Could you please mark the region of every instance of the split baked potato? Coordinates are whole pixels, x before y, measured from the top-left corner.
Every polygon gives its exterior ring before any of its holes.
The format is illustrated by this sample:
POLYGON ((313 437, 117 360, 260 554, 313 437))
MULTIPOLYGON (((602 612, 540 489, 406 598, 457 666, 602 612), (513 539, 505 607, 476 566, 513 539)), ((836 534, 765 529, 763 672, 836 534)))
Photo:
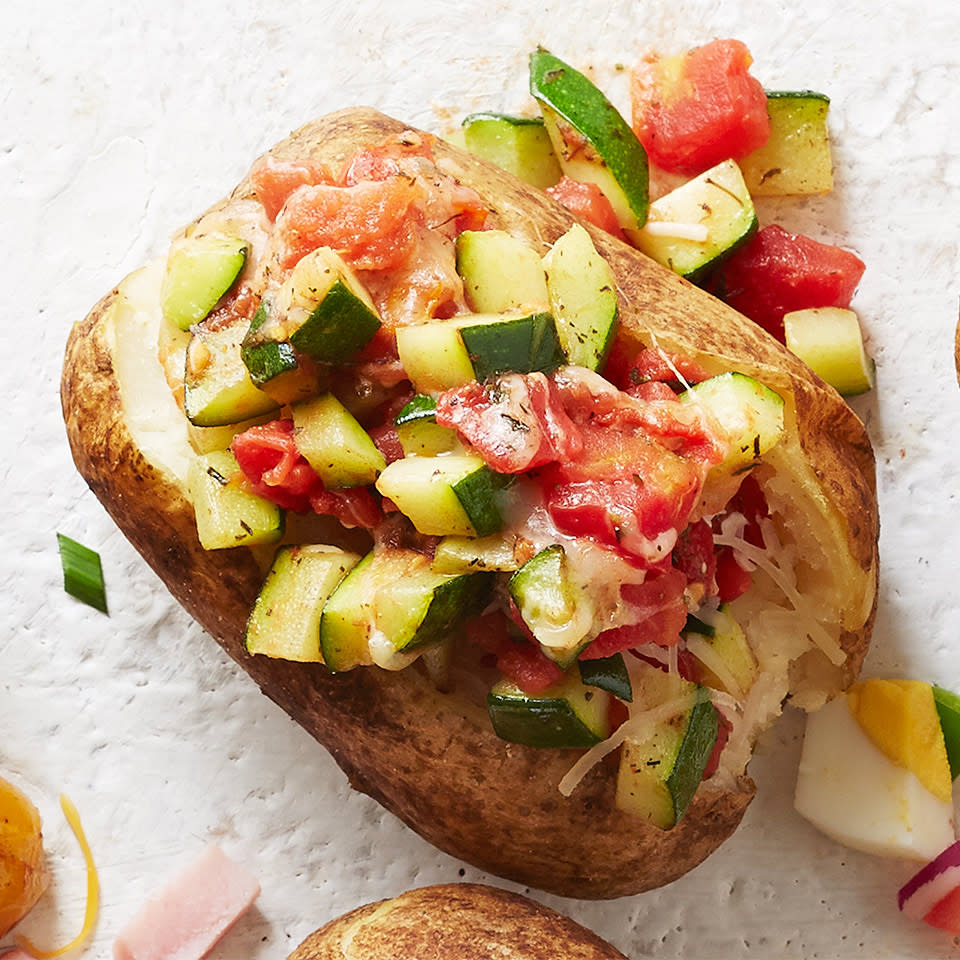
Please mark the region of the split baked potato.
POLYGON ((287 960, 339 960, 348 955, 359 960, 418 960, 428 957, 438 960, 485 960, 493 956, 509 960, 623 960, 623 955, 601 938, 574 921, 526 897, 486 885, 463 883, 437 885, 413 890, 391 899, 362 906, 326 924, 303 941, 287 960))
MULTIPOLYGON (((505 742, 493 734, 483 700, 435 685, 428 672, 414 667, 397 672, 367 667, 332 674, 325 666, 250 655, 244 647, 244 631, 273 551, 265 548, 202 549, 185 480, 193 454, 182 412, 170 395, 156 354, 164 264, 155 264, 128 277, 73 328, 67 345, 62 384, 63 413, 75 462, 95 494, 180 603, 275 701, 330 751, 355 788, 370 794, 430 842, 484 870, 562 895, 599 899, 635 893, 672 881, 700 862, 734 831, 755 791, 745 769, 755 737, 778 713, 785 698, 812 708, 844 689, 857 675, 867 647, 875 607, 878 523, 872 451, 864 427, 843 400, 771 337, 731 309, 602 231, 588 228, 596 249, 609 264, 616 280, 621 344, 654 347, 692 360, 711 375, 733 370, 754 377, 784 398, 784 434, 757 469, 791 581, 789 601, 776 580, 761 576, 736 609, 759 662, 759 679, 712 776, 700 784, 682 820, 666 831, 616 807, 616 769, 603 761, 593 766, 568 797, 557 786, 580 754, 572 749, 539 749, 505 742)), ((542 253, 577 221, 550 198, 497 168, 440 141, 431 144, 438 168, 476 191, 490 212, 485 226, 508 231, 542 253)), ((371 109, 337 111, 303 127, 269 152, 274 161, 309 160, 339 171, 359 148, 404 135, 408 127, 371 109)), ((309 538, 362 552, 369 541, 363 531, 313 520, 309 538)), ((250 177, 211 212, 222 220, 249 218, 258 198, 250 177)), ((287 540, 297 537, 297 518, 289 518, 287 540)))

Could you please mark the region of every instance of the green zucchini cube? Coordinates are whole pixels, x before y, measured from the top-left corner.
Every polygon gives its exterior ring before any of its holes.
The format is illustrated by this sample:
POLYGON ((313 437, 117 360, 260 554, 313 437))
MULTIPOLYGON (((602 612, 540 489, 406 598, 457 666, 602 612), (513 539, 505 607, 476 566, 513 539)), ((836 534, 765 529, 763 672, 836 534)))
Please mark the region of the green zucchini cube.
POLYGON ((521 117, 494 113, 473 113, 464 118, 462 125, 465 148, 475 155, 493 163, 539 189, 545 189, 555 184, 563 175, 542 118, 521 117))
POLYGON ((494 730, 501 739, 537 748, 587 748, 607 738, 610 733, 610 695, 601 689, 585 686, 574 673, 568 673, 556 684, 536 695, 527 694, 506 680, 499 681, 488 694, 488 710, 494 730))
POLYGON ((284 515, 280 508, 261 497, 246 490, 239 481, 240 473, 236 460, 228 450, 199 455, 190 465, 187 478, 187 493, 195 509, 198 537, 203 548, 209 550, 276 542, 282 536, 284 528, 284 515))
POLYGON ((174 243, 168 256, 166 271, 161 288, 161 304, 163 315, 182 330, 186 330, 206 317, 233 285, 245 264, 248 251, 248 244, 239 238, 218 232, 208 233, 194 233, 174 243))
POLYGON ((359 562, 360 556, 331 546, 307 544, 282 546, 278 550, 247 623, 244 645, 249 653, 301 662, 321 662, 320 639, 320 620, 324 604, 343 578, 359 562))

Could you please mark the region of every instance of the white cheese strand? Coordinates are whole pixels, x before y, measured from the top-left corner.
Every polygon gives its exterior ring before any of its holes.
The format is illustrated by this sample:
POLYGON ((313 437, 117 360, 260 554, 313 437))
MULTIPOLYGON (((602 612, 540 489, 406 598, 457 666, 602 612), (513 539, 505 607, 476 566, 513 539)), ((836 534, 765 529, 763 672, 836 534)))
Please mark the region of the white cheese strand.
POLYGON ((715 535, 714 542, 719 545, 730 546, 736 553, 738 561, 741 557, 764 572, 781 591, 796 613, 802 617, 804 630, 813 642, 828 658, 833 664, 839 666, 845 661, 846 655, 837 640, 830 636, 817 617, 810 609, 810 604, 800 593, 795 584, 786 572, 775 562, 766 549, 758 547, 739 537, 730 534, 723 528, 720 534, 715 535))
POLYGON ((639 713, 631 717, 617 728, 609 738, 595 745, 582 755, 560 781, 558 788, 563 796, 568 798, 591 768, 628 739, 640 740, 650 735, 657 725, 668 720, 689 706, 690 700, 687 696, 670 700, 661 705, 639 713))
POLYGON ((700 223, 685 223, 670 221, 662 221, 648 220, 641 231, 652 237, 665 237, 704 243, 709 239, 709 231, 707 225, 700 223))

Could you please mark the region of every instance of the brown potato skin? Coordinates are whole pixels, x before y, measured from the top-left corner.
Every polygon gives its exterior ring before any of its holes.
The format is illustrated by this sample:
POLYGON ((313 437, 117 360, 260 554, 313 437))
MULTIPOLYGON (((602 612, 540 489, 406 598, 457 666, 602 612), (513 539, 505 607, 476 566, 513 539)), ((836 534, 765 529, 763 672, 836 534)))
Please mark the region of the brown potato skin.
POLYGON ((595 934, 569 918, 519 894, 481 884, 460 883, 439 885, 412 890, 393 899, 366 905, 335 919, 313 933, 289 956, 287 960, 342 960, 348 955, 356 960, 488 960, 494 956, 501 960, 624 960, 624 955, 595 934))
MULTIPOLYGON (((578 755, 576 751, 543 751, 506 743, 494 736, 485 712, 435 688, 418 669, 395 674, 373 668, 332 675, 323 666, 295 664, 247 654, 242 643, 246 619, 261 585, 261 569, 246 548, 204 552, 197 539, 192 509, 172 480, 143 459, 127 430, 103 319, 117 291, 113 291, 72 331, 67 347, 62 384, 63 413, 76 465, 115 521, 180 602, 272 698, 330 751, 355 788, 368 793, 434 845, 484 870, 552 893, 581 898, 610 898, 637 893, 670 882, 697 865, 734 831, 754 793, 753 781, 743 776, 734 791, 704 783, 678 826, 666 832, 615 809, 616 764, 595 767, 569 799, 560 795, 556 785, 578 755)), ((865 570, 876 568, 877 520, 872 451, 863 426, 842 399, 767 334, 728 307, 601 231, 590 229, 596 246, 612 265, 621 295, 621 325, 628 332, 648 330, 697 355, 713 354, 717 367, 756 371, 770 385, 794 390, 804 451, 842 514, 849 518, 850 548, 865 570)), ((494 167, 439 141, 434 147, 438 161, 457 163, 460 179, 477 190, 494 211, 490 223, 550 244, 576 219, 544 195, 494 167)), ((277 158, 314 157, 336 171, 357 148, 409 128, 367 107, 333 113, 300 129, 270 152, 277 158)), ((850 680, 857 674, 868 644, 869 624, 842 637, 850 680)), ((232 195, 251 196, 247 180, 232 195)))

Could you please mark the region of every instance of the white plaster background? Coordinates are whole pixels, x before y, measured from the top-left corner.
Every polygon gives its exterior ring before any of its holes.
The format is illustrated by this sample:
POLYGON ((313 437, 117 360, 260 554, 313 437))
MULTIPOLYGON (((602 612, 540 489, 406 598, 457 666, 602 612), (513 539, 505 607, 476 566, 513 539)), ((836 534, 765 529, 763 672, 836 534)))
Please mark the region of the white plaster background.
MULTIPOLYGON (((42 808, 55 879, 50 892, 22 929, 46 942, 62 941, 79 928, 84 888, 81 862, 55 802, 60 790, 75 800, 100 867, 103 906, 95 938, 80 956, 106 957, 113 935, 149 894, 212 839, 256 872, 264 888, 257 906, 215 951, 214 958, 281 958, 316 925, 365 901, 430 882, 487 877, 432 849, 373 802, 351 791, 330 758, 256 688, 180 610, 120 534, 72 467, 59 412, 58 379, 66 331, 126 273, 165 248, 169 234, 233 186, 254 156, 309 118, 340 106, 367 103, 439 132, 477 108, 517 109, 526 105, 526 56, 538 42, 596 76, 626 111, 625 77, 615 71, 651 43, 674 50, 722 35, 746 40, 765 85, 829 92, 838 186, 827 198, 766 205, 763 218, 856 249, 869 266, 856 299, 878 367, 877 391, 855 403, 876 445, 882 517, 882 595, 868 673, 930 679, 960 689, 956 422, 960 405, 951 359, 960 281, 957 222, 960 211, 960 11, 951 3, 898 0, 771 2, 457 0, 253 3, 126 0, 6 0, 0 37, 0 279, 6 299, 0 324, 0 387, 3 397, 0 598, 0 770, 27 787, 42 808), (109 619, 63 594, 55 532, 62 531, 101 551, 111 607, 109 619)), ((951 938, 900 920, 894 895, 913 867, 847 851, 818 834, 792 811, 791 795, 802 722, 789 714, 763 741, 751 769, 760 792, 738 833, 709 862, 664 890, 605 904, 541 897, 606 936, 631 957, 946 957, 958 954, 951 938)))

